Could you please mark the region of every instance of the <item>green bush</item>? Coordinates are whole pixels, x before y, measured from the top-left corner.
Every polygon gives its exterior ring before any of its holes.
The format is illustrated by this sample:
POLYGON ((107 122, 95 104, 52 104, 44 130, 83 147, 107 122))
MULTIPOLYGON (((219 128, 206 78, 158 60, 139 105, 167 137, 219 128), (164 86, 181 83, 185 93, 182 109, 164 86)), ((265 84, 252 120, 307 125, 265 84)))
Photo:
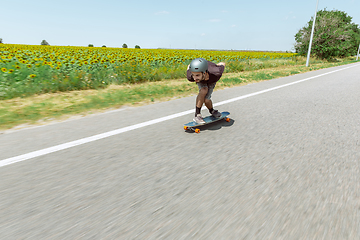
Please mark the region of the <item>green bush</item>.
POLYGON ((41 45, 50 45, 46 40, 42 40, 41 45))
MULTIPOLYGON (((358 45, 360 41, 360 30, 358 25, 351 22, 353 18, 349 16, 344 12, 336 10, 328 11, 326 9, 317 12, 315 27, 311 52, 312 54, 321 59, 326 59, 330 60, 336 57, 344 57, 356 55, 358 45)), ((295 37, 296 42, 295 47, 296 52, 302 55, 306 55, 309 48, 310 37, 313 23, 313 19, 311 19, 306 26, 299 30, 295 37)))

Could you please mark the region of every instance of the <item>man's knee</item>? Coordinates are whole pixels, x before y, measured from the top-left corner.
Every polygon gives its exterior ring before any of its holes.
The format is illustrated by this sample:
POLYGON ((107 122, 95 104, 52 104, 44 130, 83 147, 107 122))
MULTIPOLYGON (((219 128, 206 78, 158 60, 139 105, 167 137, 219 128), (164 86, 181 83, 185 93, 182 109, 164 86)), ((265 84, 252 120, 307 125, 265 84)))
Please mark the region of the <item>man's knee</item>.
POLYGON ((208 88, 207 87, 203 87, 205 88, 201 88, 199 91, 199 94, 205 96, 208 92, 208 88))

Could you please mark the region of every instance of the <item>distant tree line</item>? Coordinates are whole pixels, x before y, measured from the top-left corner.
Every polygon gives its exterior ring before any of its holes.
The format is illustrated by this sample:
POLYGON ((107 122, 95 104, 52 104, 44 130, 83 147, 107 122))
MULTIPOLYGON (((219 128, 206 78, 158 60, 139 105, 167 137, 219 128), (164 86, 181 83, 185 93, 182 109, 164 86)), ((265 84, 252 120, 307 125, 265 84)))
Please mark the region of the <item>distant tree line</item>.
MULTIPOLYGON (((42 40, 40 44, 46 46, 46 45, 48 46, 50 45, 46 40, 42 40)), ((127 44, 125 42, 122 46, 122 48, 128 48, 127 44)), ((136 50, 137 49, 140 49, 140 46, 139 45, 135 45, 136 50)), ((88 47, 94 47, 94 45, 92 44, 88 44, 88 47)), ((3 43, 3 39, 1 37, 0 40, 0 44, 3 43)), ((106 45, 101 46, 104 47, 106 47, 106 45)))
MULTIPOLYGON (((125 42, 122 46, 122 48, 128 48, 128 46, 125 42)), ((139 45, 135 45, 136 50, 137 49, 140 49, 140 46, 139 45)), ((88 44, 88 47, 94 47, 94 45, 92 44, 88 44)), ((106 45, 101 46, 104 47, 106 47, 106 45)))

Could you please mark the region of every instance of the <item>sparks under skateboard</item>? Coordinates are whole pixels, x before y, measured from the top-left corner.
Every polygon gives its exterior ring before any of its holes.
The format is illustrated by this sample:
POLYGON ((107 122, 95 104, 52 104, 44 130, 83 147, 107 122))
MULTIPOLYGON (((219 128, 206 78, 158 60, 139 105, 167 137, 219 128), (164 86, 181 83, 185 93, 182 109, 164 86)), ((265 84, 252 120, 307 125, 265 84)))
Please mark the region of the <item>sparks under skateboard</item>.
POLYGON ((224 119, 228 122, 230 122, 230 118, 226 117, 231 113, 227 112, 221 112, 221 117, 217 118, 210 115, 202 119, 206 122, 202 124, 197 123, 194 121, 184 124, 184 130, 189 130, 193 131, 197 133, 200 133, 200 129, 196 127, 198 127, 203 126, 220 120, 224 119))

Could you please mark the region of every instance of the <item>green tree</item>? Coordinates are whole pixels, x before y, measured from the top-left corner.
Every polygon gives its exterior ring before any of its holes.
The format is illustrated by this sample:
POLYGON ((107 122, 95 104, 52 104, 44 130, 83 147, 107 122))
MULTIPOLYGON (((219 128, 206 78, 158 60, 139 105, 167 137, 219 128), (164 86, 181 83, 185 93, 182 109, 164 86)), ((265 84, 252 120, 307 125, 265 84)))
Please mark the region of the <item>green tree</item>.
POLYGON ((128 48, 127 44, 124 43, 122 46, 122 48, 128 48))
POLYGON ((3 43, 3 39, 1 37, 0 39, 0 43, 3 43))
POLYGON ((135 46, 136 49, 140 49, 140 46, 138 45, 135 46))
POLYGON ((50 45, 46 40, 42 40, 41 45, 50 45))
POLYGON ((94 47, 94 45, 92 44, 88 44, 88 47, 94 47))
MULTIPOLYGON (((337 10, 328 11, 325 9, 317 12, 316 20, 313 39, 311 53, 320 58, 329 60, 335 57, 344 57, 354 55, 356 55, 357 49, 360 39, 360 30, 358 25, 351 22, 353 18, 349 16, 345 12, 337 10)), ((305 27, 301 28, 295 36, 295 48, 296 52, 302 55, 306 55, 309 47, 310 38, 313 22, 313 18, 312 18, 305 27)))

